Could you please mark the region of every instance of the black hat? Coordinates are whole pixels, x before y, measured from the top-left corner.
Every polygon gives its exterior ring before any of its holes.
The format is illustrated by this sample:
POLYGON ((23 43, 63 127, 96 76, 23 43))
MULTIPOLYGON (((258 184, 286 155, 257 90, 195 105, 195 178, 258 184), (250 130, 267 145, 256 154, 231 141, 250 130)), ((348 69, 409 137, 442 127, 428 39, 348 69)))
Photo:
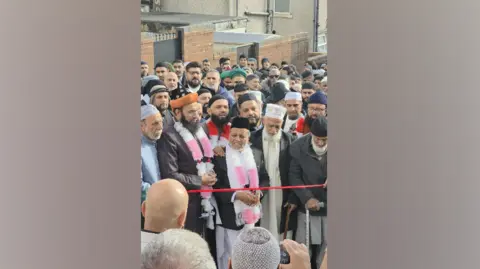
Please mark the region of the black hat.
POLYGON ((198 96, 200 96, 202 94, 207 93, 211 93, 211 91, 209 89, 205 88, 200 88, 197 92, 198 96))
POLYGON ((315 84, 311 82, 307 82, 302 84, 302 89, 315 89, 315 84))
POLYGON ((276 103, 280 101, 285 98, 286 95, 290 90, 286 88, 285 84, 282 82, 276 82, 271 89, 271 93, 267 99, 266 102, 269 103, 276 103))
POLYGON ((247 94, 244 94, 239 97, 237 102, 240 107, 244 102, 253 100, 256 101, 260 101, 254 94, 250 93, 245 93, 247 94))
POLYGON ((236 84, 234 87, 234 92, 244 92, 249 90, 248 86, 247 85, 242 83, 243 84, 236 84))
POLYGON ((249 131, 250 127, 250 124, 248 119, 246 118, 240 117, 236 117, 232 120, 231 127, 231 128, 248 129, 249 131))
POLYGON ((218 94, 216 95, 215 95, 209 100, 208 107, 210 108, 213 104, 215 102, 219 100, 227 100, 228 102, 228 99, 222 95, 218 94))
POLYGON ((312 135, 319 137, 327 137, 327 130, 328 120, 324 117, 318 117, 318 118, 314 120, 310 129, 312 135))

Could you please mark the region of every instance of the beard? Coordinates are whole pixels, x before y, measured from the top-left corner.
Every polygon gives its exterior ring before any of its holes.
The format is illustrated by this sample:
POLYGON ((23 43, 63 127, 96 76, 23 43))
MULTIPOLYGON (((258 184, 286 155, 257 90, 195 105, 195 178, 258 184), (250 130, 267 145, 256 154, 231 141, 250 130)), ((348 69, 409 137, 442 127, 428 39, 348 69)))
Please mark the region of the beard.
POLYGON ((234 89, 234 86, 232 85, 225 85, 226 90, 228 90, 229 91, 234 89))
POLYGON ((159 104, 161 105, 155 107, 162 113, 163 116, 163 113, 167 110, 168 110, 169 105, 167 104, 159 104))
POLYGON ((218 116, 212 113, 211 118, 212 121, 217 127, 222 128, 230 121, 230 116, 228 114, 225 116, 218 116))
POLYGON ((192 134, 195 134, 198 130, 201 127, 200 122, 191 122, 187 121, 183 115, 182 116, 180 120, 180 121, 185 128, 192 134))
POLYGON ((249 116, 248 118, 250 125, 250 130, 255 130, 257 127, 260 120, 260 117, 259 119, 256 115, 254 116, 249 116))
POLYGON ((200 84, 200 80, 195 78, 189 81, 187 81, 188 85, 193 88, 195 88, 199 86, 200 84))
POLYGON ((297 120, 299 118, 300 114, 299 113, 297 114, 289 114, 288 117, 290 120, 297 120))
POLYGON ((309 126, 311 127, 313 122, 316 118, 312 118, 311 116, 307 116, 305 119, 305 123, 309 126))

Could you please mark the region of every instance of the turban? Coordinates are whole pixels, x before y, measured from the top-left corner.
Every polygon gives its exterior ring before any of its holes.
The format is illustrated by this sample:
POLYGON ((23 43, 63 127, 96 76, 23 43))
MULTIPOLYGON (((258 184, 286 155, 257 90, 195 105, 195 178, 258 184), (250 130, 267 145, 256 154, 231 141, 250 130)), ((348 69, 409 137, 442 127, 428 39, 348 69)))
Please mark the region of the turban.
POLYGON ((194 103, 196 103, 198 98, 198 94, 196 93, 190 93, 182 97, 171 101, 170 103, 172 110, 177 109, 179 109, 187 105, 194 103))

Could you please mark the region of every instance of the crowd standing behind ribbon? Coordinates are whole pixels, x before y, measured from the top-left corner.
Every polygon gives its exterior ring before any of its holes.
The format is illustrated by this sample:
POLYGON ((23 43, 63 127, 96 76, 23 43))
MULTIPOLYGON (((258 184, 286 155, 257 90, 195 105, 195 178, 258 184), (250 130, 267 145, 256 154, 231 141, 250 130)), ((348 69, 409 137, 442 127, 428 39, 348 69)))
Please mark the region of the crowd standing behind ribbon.
MULTIPOLYGON (((218 269, 240 269, 239 260, 235 261, 235 248, 242 233, 251 230, 250 235, 260 233, 258 229, 267 231, 266 247, 268 242, 280 242, 286 238, 304 244, 308 242, 311 268, 320 268, 326 252, 327 182, 327 64, 317 68, 313 62, 305 63, 304 70, 298 73, 296 67, 285 62, 278 65, 264 58, 258 67, 256 59, 248 59, 242 54, 236 66, 230 66, 230 58, 220 58, 218 69, 212 69, 209 60, 187 63, 177 60, 172 63, 160 62, 153 67, 153 75, 147 63, 141 61, 141 194, 142 248, 151 245, 148 251, 144 249, 142 267, 146 269, 157 269, 154 264, 158 264, 152 251, 153 245, 167 242, 164 233, 170 229, 183 228, 201 236, 208 245, 209 252, 218 269), (324 184, 324 187, 222 192, 215 192, 216 189, 300 186, 324 184), (192 190, 209 190, 205 192, 187 193, 192 190), (310 225, 310 231, 306 232, 306 220, 310 225)), ((287 240, 286 248, 292 249, 295 242, 287 240)), ((300 260, 292 256, 292 264, 300 260)), ((248 268, 257 268, 250 263, 248 268)))

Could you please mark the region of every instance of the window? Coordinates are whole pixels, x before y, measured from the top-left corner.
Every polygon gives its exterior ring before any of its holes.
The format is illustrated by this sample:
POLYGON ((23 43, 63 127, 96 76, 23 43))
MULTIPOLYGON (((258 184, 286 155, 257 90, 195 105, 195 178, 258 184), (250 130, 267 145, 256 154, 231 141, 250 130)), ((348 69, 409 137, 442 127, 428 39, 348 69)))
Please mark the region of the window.
POLYGON ((274 3, 274 11, 277 13, 290 13, 290 0, 275 0, 274 3))
POLYGON ((323 33, 318 35, 318 41, 317 50, 318 52, 327 53, 327 38, 326 33, 323 33))

